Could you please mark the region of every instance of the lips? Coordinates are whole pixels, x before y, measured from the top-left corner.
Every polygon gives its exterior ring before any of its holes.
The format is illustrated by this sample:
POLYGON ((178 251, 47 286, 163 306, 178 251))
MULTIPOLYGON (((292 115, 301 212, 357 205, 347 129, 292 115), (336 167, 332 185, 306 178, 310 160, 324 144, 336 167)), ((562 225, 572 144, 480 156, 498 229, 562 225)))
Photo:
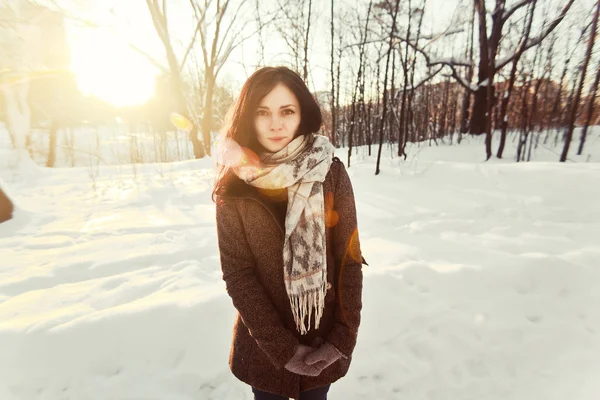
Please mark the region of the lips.
POLYGON ((287 138, 284 136, 280 136, 282 137, 273 137, 268 139, 274 142, 279 142, 287 138))

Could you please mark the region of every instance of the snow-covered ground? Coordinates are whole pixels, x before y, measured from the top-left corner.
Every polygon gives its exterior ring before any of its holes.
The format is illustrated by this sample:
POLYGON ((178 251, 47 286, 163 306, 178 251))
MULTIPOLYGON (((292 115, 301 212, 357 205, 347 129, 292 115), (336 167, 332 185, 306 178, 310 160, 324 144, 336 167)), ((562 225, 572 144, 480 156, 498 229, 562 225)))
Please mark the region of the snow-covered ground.
MULTIPOLYGON (((375 160, 360 148, 349 171, 355 188, 362 248, 369 265, 365 267, 363 319, 352 366, 347 376, 332 386, 329 399, 486 400, 598 400, 600 390, 600 133, 597 128, 579 162, 557 163, 556 149, 538 150, 535 163, 513 163, 514 143, 507 148, 508 160, 484 163, 481 139, 468 139, 459 146, 410 146, 408 161, 390 157, 390 149, 383 150, 382 173, 374 178, 375 160)), ((222 281, 217 252, 214 209, 210 196, 214 173, 210 159, 166 164, 100 166, 91 174, 90 167, 43 169, 25 174, 3 167, 0 174, 19 207, 15 219, 0 226, 0 400, 145 400, 252 399, 250 388, 231 375, 227 365, 234 311, 222 281)), ((345 161, 345 149, 336 154, 345 161)))

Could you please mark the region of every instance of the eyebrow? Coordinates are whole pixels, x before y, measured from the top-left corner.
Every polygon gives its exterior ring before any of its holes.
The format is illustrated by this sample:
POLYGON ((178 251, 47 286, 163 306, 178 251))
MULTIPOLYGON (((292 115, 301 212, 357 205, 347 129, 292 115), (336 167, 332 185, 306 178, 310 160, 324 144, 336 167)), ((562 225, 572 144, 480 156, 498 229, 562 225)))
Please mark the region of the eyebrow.
MULTIPOLYGON (((286 104, 288 105, 284 105, 279 108, 282 109, 290 107, 296 107, 292 104, 286 104)), ((258 109, 264 109, 268 110, 269 108, 265 106, 259 106, 258 109)))

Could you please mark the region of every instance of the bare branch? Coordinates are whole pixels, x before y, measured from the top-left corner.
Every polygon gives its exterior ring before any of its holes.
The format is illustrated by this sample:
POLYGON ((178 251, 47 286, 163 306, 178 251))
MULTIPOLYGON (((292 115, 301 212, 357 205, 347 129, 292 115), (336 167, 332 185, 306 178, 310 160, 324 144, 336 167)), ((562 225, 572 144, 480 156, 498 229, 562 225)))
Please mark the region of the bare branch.
POLYGON ((199 30, 201 42, 201 46, 200 46, 202 51, 204 64, 205 65, 205 69, 208 70, 209 65, 209 61, 208 56, 206 49, 206 43, 207 45, 206 37, 205 26, 202 26, 199 30))
MULTIPOLYGON (((240 10, 244 4, 244 2, 240 2, 240 3, 237 9, 236 9, 232 19, 228 25, 223 35, 223 39, 229 37, 230 32, 236 21, 240 13, 240 10)), ((223 40, 219 46, 216 55, 218 59, 222 53, 223 47, 225 40, 223 40)))
POLYGON ((218 39, 220 35, 220 30, 222 21, 225 14, 230 3, 230 0, 226 0, 222 8, 219 8, 220 1, 217 0, 217 20, 215 30, 215 34, 213 40, 211 51, 211 59, 210 68, 214 68, 217 57, 218 56, 217 51, 217 47, 218 39))
POLYGON ((162 42, 164 42, 167 37, 167 33, 164 27, 162 18, 160 16, 160 10, 157 9, 157 5, 155 1, 150 0, 146 0, 147 6, 152 18, 153 24, 162 42))
POLYGON ((557 27, 564 18, 575 0, 569 0, 567 4, 563 8, 559 15, 552 20, 547 29, 537 36, 522 43, 521 48, 516 51, 511 57, 506 57, 499 62, 495 67, 496 71, 501 69, 514 59, 517 54, 524 52, 529 49, 538 45, 557 27))
POLYGON ((202 23, 198 22, 192 38, 187 48, 183 58, 180 64, 179 69, 180 73, 182 71, 184 67, 188 57, 196 41, 197 36, 201 28, 201 24, 202 23))
POLYGON ((411 87, 407 87, 407 91, 416 90, 424 84, 432 79, 436 76, 443 70, 444 66, 442 64, 435 72, 431 73, 415 85, 411 87))
POLYGON ((479 85, 473 85, 468 82, 468 81, 458 74, 454 65, 448 64, 445 65, 449 66, 452 71, 452 76, 462 87, 471 92, 475 92, 479 89, 479 85))
POLYGON ((463 66, 472 67, 470 61, 451 59, 446 59, 432 60, 428 53, 424 50, 415 44, 402 38, 395 35, 395 39, 398 39, 398 42, 402 41, 403 42, 410 46, 424 57, 428 66, 440 65, 444 66, 448 66, 452 71, 452 75, 457 81, 462 86, 466 89, 473 92, 477 90, 477 87, 472 85, 468 82, 463 77, 459 75, 456 69, 457 66, 463 66))
POLYGON ((169 72, 169 68, 165 66, 155 59, 150 55, 133 44, 129 42, 129 46, 134 50, 146 58, 155 66, 160 70, 163 72, 167 73, 169 72))
MULTIPOLYGON (((96 22, 89 20, 73 15, 73 14, 57 4, 56 0, 50 0, 50 4, 54 6, 55 10, 59 11, 65 19, 69 19, 69 20, 78 22, 83 24, 84 26, 93 28, 97 28, 100 26, 96 22)), ((11 4, 8 1, 7 4, 11 4)))
POLYGON ((461 66, 468 67, 472 67, 473 65, 471 61, 470 60, 466 60, 453 57, 449 58, 431 59, 430 59, 428 63, 429 66, 440 65, 440 64, 447 65, 461 66))
MULTIPOLYGON (((217 58, 215 76, 217 76, 219 72, 230 55, 233 50, 234 50, 243 43, 247 40, 255 35, 260 31, 260 27, 254 31, 235 42, 232 39, 229 43, 228 46, 223 54, 219 53, 217 58)), ((271 20, 267 21, 267 24, 275 20, 277 16, 273 16, 271 20)))
MULTIPOLYGON (((193 36, 189 44, 182 60, 180 64, 179 71, 181 72, 184 67, 188 57, 197 39, 198 34, 202 28, 207 12, 207 7, 201 12, 194 0, 190 0, 191 5, 194 11, 195 15, 198 20, 193 36)), ((212 4, 212 0, 209 1, 208 5, 209 7, 211 2, 212 4)))
POLYGON ((422 35, 421 34, 420 39, 429 40, 432 42, 434 42, 440 38, 464 32, 464 29, 460 27, 455 27, 449 26, 446 30, 438 33, 433 33, 422 35))
POLYGON ((531 3, 534 0, 522 0, 510 9, 502 16, 503 22, 505 22, 519 9, 531 3))

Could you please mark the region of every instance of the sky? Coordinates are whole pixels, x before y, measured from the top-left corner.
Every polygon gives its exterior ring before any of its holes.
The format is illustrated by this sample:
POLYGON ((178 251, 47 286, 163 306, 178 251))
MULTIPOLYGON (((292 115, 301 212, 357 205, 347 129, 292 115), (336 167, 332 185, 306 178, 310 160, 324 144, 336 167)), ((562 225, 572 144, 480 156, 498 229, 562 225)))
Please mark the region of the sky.
MULTIPOLYGON (((145 2, 141 0, 114 0, 92 1, 69 0, 74 14, 80 15, 97 23, 97 28, 83 27, 79 24, 68 20, 68 38, 71 48, 71 69, 76 75, 81 91, 97 96, 119 106, 140 104, 152 97, 154 80, 160 70, 147 58, 131 47, 135 46, 161 64, 166 65, 163 47, 155 31, 145 2)), ((311 71, 308 84, 313 91, 327 90, 330 86, 329 2, 324 0, 313 1, 313 14, 318 18, 311 27, 310 59, 311 71)), ((227 82, 234 91, 240 88, 244 81, 253 71, 259 60, 258 38, 254 37, 246 41, 232 53, 219 76, 221 82, 227 82)), ((182 54, 193 32, 194 24, 191 8, 187 0, 171 0, 168 5, 169 26, 178 55, 182 54)), ((450 26, 453 18, 461 17, 456 11, 459 5, 466 4, 466 0, 427 0, 423 32, 433 31, 439 32, 450 26)), ((270 33, 264 36, 267 66, 289 63, 285 42, 276 34, 270 33)), ((451 52, 456 43, 451 41, 438 46, 443 53, 451 52)), ((249 0, 245 13, 255 13, 254 0, 249 0)), ((351 63, 342 70, 348 74, 355 66, 351 63)), ((261 7, 273 3, 261 2, 261 7)))
MULTIPOLYGON (((154 29, 145 2, 137 0, 104 0, 93 2, 83 2, 72 5, 73 14, 80 15, 97 23, 99 27, 93 28, 68 20, 68 38, 71 49, 71 70, 75 72, 80 89, 85 93, 97 96, 117 106, 141 104, 152 96, 154 80, 160 69, 131 46, 139 48, 161 63, 166 64, 162 45, 154 29)), ((310 61, 312 67, 309 85, 315 91, 327 89, 329 84, 329 25, 321 22, 329 17, 328 2, 318 1, 313 4, 313 13, 322 19, 312 26, 310 61)), ((220 74, 221 79, 228 82, 235 88, 239 88, 252 72, 259 59, 258 40, 252 37, 234 51, 220 74)), ((193 21, 188 1, 175 0, 169 3, 168 16, 170 21, 178 21, 170 24, 171 33, 180 49, 180 55, 193 31, 193 21)), ((265 38, 266 63, 272 65, 284 64, 289 61, 285 44, 282 39, 270 35, 265 38)), ((429 0, 427 15, 433 25, 447 25, 456 1, 429 0)), ((248 10, 254 13, 253 4, 248 10)))
POLYGON ((86 94, 97 96, 117 106, 133 105, 143 103, 152 96, 155 77, 159 71, 149 60, 134 50, 130 45, 134 45, 146 49, 160 57, 160 43, 156 34, 153 30, 151 20, 144 2, 133 0, 120 1, 107 0, 87 4, 83 10, 76 9, 73 13, 80 13, 86 17, 92 16, 91 20, 97 23, 99 27, 89 27, 67 20, 68 38, 71 49, 71 70, 75 73, 80 89, 86 94))

